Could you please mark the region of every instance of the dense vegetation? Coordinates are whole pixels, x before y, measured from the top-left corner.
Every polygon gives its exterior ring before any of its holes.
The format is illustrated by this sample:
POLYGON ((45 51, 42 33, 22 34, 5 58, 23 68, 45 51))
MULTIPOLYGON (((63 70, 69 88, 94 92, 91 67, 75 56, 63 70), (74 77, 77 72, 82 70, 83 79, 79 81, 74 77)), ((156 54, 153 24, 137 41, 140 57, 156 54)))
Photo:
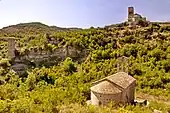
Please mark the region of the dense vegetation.
MULTIPOLYGON (((10 61, 6 59, 7 57, 7 43, 3 41, 0 42, 0 57, 1 61, 0 74, 0 112, 15 112, 19 113, 28 112, 35 113, 40 112, 44 112, 48 113, 53 112, 71 113, 72 112, 85 113, 114 112, 116 108, 119 112, 128 112, 133 111, 137 113, 144 112, 144 113, 151 112, 155 109, 166 111, 170 110, 170 106, 166 104, 160 103, 155 101, 151 102, 149 106, 145 107, 135 106, 124 106, 117 108, 111 106, 98 108, 93 106, 86 106, 85 104, 86 100, 90 99, 90 87, 92 82, 99 79, 110 75, 116 73, 116 60, 118 57, 125 56, 129 58, 129 74, 137 79, 137 91, 146 93, 158 96, 162 96, 168 100, 170 96, 170 29, 166 26, 160 26, 157 24, 152 24, 146 27, 143 27, 132 30, 125 27, 102 28, 94 28, 72 31, 65 31, 57 32, 55 31, 47 33, 40 30, 38 34, 34 35, 26 35, 23 33, 18 34, 12 33, 2 33, 1 36, 15 36, 21 39, 16 43, 19 45, 21 54, 27 54, 31 49, 35 49, 39 51, 43 50, 52 52, 57 48, 67 46, 71 46, 81 51, 85 50, 87 51, 87 55, 83 61, 76 60, 69 57, 49 67, 44 66, 27 69, 27 74, 20 76, 10 69, 10 61), (47 41, 53 39, 59 43, 52 44, 47 41)), ((44 62, 45 65, 48 62, 44 62)))

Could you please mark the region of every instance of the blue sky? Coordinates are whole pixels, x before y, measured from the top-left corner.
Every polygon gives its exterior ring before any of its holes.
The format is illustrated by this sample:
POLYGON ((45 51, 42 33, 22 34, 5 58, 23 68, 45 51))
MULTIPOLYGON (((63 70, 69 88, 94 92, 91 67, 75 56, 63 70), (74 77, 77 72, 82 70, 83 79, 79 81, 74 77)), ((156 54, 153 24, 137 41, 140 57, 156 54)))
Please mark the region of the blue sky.
POLYGON ((147 17, 148 20, 155 21, 170 21, 170 0, 1 0, 0 3, 0 28, 6 26, 20 23, 31 22, 41 22, 50 25, 55 25, 61 27, 80 27, 87 28, 91 26, 97 27, 101 27, 107 25, 120 22, 126 20, 127 16, 127 7, 130 6, 134 6, 137 13, 142 14, 142 15, 147 17))

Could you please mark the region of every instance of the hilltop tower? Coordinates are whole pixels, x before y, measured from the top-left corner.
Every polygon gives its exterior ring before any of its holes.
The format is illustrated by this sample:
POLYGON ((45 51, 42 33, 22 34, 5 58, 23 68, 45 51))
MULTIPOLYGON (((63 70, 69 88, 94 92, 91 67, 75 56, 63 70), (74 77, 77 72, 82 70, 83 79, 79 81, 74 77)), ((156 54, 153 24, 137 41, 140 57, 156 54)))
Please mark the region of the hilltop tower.
POLYGON ((128 7, 128 21, 127 19, 129 27, 132 28, 136 28, 136 26, 138 26, 140 22, 147 22, 146 17, 142 17, 140 14, 136 13, 135 14, 135 10, 134 7, 128 7))
POLYGON ((128 7, 128 19, 129 27, 135 27, 135 21, 134 23, 135 19, 134 21, 135 17, 134 19, 135 14, 134 7, 128 7))
POLYGON ((132 20, 134 16, 134 7, 128 7, 128 22, 132 22, 132 20))

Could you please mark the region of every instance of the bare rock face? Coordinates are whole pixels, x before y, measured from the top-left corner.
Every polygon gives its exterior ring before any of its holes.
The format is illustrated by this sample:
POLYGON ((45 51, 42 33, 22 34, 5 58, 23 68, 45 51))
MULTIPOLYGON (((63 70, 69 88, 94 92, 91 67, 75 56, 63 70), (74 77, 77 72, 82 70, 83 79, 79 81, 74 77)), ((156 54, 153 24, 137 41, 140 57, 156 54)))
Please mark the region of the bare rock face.
POLYGON ((27 67, 27 65, 20 63, 18 64, 14 64, 11 68, 16 72, 18 72, 16 73, 20 75, 24 73, 27 67))
MULTIPOLYGON (((13 63, 11 67, 14 71, 20 74, 25 73, 26 70, 30 67, 37 67, 42 65, 51 66, 49 65, 54 65, 68 57, 72 58, 73 60, 81 62, 82 61, 86 59, 88 53, 87 49, 81 49, 77 47, 69 46, 64 46, 57 48, 54 50, 50 48, 47 48, 47 50, 43 50, 38 48, 32 48, 23 52, 20 51, 15 48, 15 40, 12 38, 8 38, 10 39, 8 43, 9 43, 9 48, 8 48, 10 59, 13 59, 13 63)), ((55 42, 54 38, 53 40, 52 38, 51 40, 55 42)), ((58 43, 57 41, 56 43, 58 43)))

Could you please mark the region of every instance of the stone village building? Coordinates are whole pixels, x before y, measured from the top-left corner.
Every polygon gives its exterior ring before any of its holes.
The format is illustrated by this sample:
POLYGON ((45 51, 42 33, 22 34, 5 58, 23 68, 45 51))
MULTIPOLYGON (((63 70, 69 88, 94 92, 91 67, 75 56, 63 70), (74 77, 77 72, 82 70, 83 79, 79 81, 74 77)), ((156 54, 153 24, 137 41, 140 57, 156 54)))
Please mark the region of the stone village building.
POLYGON ((136 79, 135 79, 131 76, 124 72, 119 72, 117 73, 112 75, 95 82, 94 82, 92 87, 91 88, 91 98, 90 103, 93 105, 105 105, 111 102, 112 101, 116 104, 120 103, 122 104, 133 103, 134 101, 134 96, 136 83, 136 79))

